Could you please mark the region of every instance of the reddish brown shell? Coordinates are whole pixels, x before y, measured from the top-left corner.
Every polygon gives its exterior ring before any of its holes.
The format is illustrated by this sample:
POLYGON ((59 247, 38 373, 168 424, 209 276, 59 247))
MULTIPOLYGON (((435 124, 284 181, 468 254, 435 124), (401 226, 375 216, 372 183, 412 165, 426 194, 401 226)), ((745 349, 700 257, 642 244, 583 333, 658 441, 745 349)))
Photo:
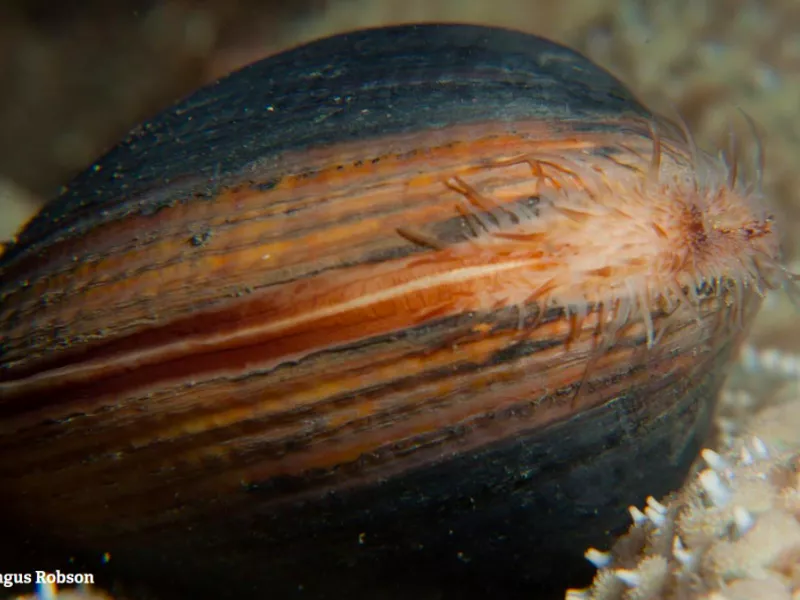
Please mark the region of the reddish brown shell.
MULTIPOLYGON (((436 25, 369 30, 323 40, 257 63, 199 92, 140 127, 75 181, 34 220, 0 261, 0 501, 5 531, 78 556, 97 572, 104 551, 114 558, 104 569, 185 594, 258 592, 273 597, 369 596, 382 589, 442 589, 456 596, 504 597, 559 586, 582 568, 582 552, 625 524, 627 506, 677 487, 705 437, 726 362, 742 333, 731 314, 748 322, 759 302, 751 290, 726 303, 717 292, 697 291, 696 319, 669 321, 666 311, 653 311, 651 326, 664 334, 651 349, 646 324, 621 329, 604 345, 609 307, 597 302, 586 312, 540 302, 541 291, 528 286, 530 263, 514 265, 513 219, 535 218, 544 185, 568 194, 587 190, 568 168, 529 158, 555 150, 575 160, 609 161, 623 146, 651 148, 646 112, 615 79, 572 51, 538 38, 498 29, 436 25), (506 231, 507 249, 490 256, 472 242, 484 228, 506 231)), ((664 156, 689 169, 686 152, 665 142, 664 156)))

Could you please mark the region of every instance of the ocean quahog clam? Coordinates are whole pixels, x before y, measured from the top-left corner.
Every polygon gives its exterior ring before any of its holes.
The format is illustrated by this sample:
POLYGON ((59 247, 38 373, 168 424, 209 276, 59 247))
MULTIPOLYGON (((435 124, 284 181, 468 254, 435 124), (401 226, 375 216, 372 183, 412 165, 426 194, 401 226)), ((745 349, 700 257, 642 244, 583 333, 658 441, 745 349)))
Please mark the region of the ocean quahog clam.
POLYGON ((444 596, 506 597, 579 584, 585 547, 606 545, 611 533, 627 526, 627 506, 678 487, 709 432, 713 405, 729 362, 759 305, 762 291, 781 282, 776 233, 756 189, 738 177, 734 166, 696 150, 690 138, 648 111, 613 77, 577 53, 540 38, 502 29, 456 25, 417 25, 359 31, 314 42, 253 64, 196 93, 142 125, 77 178, 30 223, 0 258, 0 500, 12 553, 45 564, 40 549, 87 564, 108 552, 112 577, 152 583, 154 589, 196 597, 254 592, 273 597, 374 597, 380 591, 436 590, 444 596))

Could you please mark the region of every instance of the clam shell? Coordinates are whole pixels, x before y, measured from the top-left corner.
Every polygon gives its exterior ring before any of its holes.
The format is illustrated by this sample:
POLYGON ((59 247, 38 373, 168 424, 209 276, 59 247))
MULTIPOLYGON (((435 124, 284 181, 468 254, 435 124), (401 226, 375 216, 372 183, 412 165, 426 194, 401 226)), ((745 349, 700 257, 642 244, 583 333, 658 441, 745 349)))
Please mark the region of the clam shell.
POLYGON ((695 166, 689 145, 669 128, 654 134, 654 118, 614 78, 576 53, 537 37, 484 27, 428 25, 362 31, 322 40, 254 64, 198 92, 137 128, 47 206, 0 259, 0 506, 9 536, 39 543, 91 562, 107 551, 114 558, 101 569, 199 597, 254 592, 277 597, 374 597, 378 590, 439 590, 444 596, 514 596, 580 582, 585 547, 602 545, 627 519, 626 507, 679 486, 706 435, 725 366, 759 304, 758 290, 722 268, 706 287, 679 283, 656 304, 606 287, 603 268, 594 282, 563 273, 557 293, 537 279, 554 247, 541 242, 542 224, 571 233, 574 242, 609 246, 596 215, 574 209, 604 185, 620 195, 647 175, 652 156, 659 156, 659 172, 684 181, 695 166), (676 309, 681 285, 691 297, 691 316, 676 309))

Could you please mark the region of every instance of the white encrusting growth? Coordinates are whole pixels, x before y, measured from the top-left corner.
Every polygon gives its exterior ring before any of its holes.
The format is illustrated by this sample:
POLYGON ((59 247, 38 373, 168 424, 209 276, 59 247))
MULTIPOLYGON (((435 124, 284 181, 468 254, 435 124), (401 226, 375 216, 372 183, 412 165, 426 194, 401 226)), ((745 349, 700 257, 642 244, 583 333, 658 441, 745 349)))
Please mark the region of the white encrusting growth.
POLYGON ((654 509, 648 506, 644 511, 647 518, 652 522, 655 527, 660 528, 666 523, 666 516, 654 509))
POLYGON ((796 425, 800 420, 800 404, 796 401, 766 410, 754 427, 769 428, 770 437, 766 438, 756 428, 719 451, 705 450, 701 454, 705 466, 680 493, 664 501, 648 498, 643 509, 629 507, 632 525, 607 554, 594 549, 608 564, 599 570, 592 585, 585 589, 568 591, 566 598, 573 600, 800 600, 800 433, 796 425))
POLYGON ((747 466, 752 465, 754 460, 752 455, 746 446, 742 446, 740 453, 740 464, 747 466))
POLYGON ((732 494, 730 490, 715 471, 708 469, 701 472, 697 479, 705 492, 707 497, 712 504, 717 507, 724 507, 730 502, 732 494))
POLYGON ((736 506, 733 511, 733 519, 739 536, 745 535, 753 526, 755 522, 753 517, 749 511, 743 506, 736 506))
POLYGON ((673 539, 672 551, 675 558, 681 565, 684 569, 694 569, 698 555, 687 550, 681 541, 679 536, 675 535, 673 539))
POLYGON ((754 374, 764 374, 787 379, 800 379, 800 355, 789 353, 773 348, 759 349, 749 344, 745 344, 740 351, 740 363, 746 372, 754 374))
POLYGON ((667 510, 666 506, 665 506, 652 496, 649 496, 646 500, 647 506, 658 513, 662 515, 667 515, 667 510))
POLYGON ((770 456, 769 451, 766 446, 764 442, 757 436, 753 436, 751 441, 751 445, 752 449, 757 457, 763 459, 768 459, 770 456))
POLYGON ((640 526, 644 524, 648 519, 646 515, 636 506, 630 506, 628 509, 634 524, 640 526))
POLYGON ((62 587, 60 590, 57 585, 53 583, 41 583, 36 585, 34 593, 30 594, 14 596, 14 600, 112 600, 112 597, 102 590, 92 585, 84 584, 74 587, 62 587))
POLYGON ((604 568, 610 565, 612 561, 612 557, 610 553, 600 551, 594 548, 589 548, 585 553, 586 559, 599 569, 604 568))
POLYGON ((642 582, 642 578, 636 571, 624 569, 618 569, 613 573, 624 583, 629 587, 634 588, 640 586, 642 582))
POLYGON ((701 455, 710 468, 714 470, 714 471, 726 473, 730 470, 730 464, 716 452, 710 449, 704 449, 701 453, 701 455))
POLYGON ((57 596, 57 589, 55 583, 42 583, 37 585, 37 600, 56 600, 57 596))

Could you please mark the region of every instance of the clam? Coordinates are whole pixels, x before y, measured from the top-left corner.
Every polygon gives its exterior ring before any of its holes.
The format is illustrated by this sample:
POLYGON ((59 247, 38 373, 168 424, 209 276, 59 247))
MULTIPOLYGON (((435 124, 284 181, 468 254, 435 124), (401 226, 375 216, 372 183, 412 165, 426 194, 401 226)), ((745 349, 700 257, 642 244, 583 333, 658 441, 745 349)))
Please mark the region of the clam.
POLYGON ((776 230, 757 190, 733 163, 704 154, 681 129, 650 113, 617 80, 579 54, 544 39, 502 29, 456 25, 417 25, 359 31, 318 41, 255 63, 195 93, 142 125, 79 176, 30 223, 0 258, 0 511, 14 559, 75 570, 79 565, 179 597, 230 596, 332 598, 432 590, 442 597, 530 597, 592 576, 581 554, 627 524, 627 507, 678 487, 707 436, 725 370, 767 290, 782 283, 776 230))

